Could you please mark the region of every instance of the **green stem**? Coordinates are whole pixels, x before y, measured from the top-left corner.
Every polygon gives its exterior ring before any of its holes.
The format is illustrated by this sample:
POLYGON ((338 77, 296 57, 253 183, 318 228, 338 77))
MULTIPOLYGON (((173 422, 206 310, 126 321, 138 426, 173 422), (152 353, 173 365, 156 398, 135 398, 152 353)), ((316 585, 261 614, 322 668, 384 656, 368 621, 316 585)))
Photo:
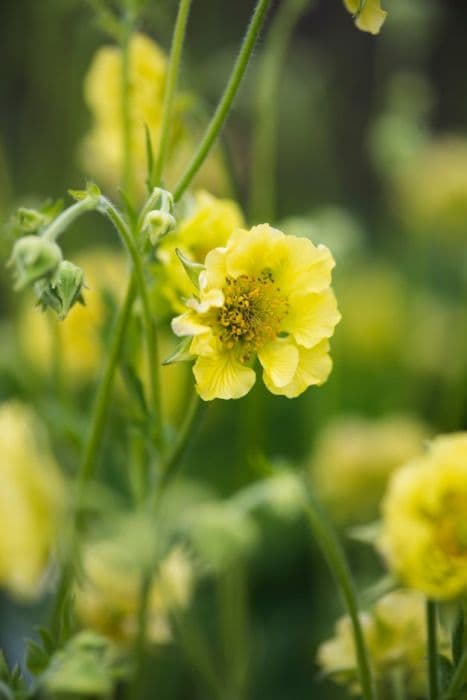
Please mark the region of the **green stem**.
POLYGON ((107 361, 102 379, 99 385, 92 413, 89 434, 87 438, 78 473, 78 482, 80 495, 85 484, 94 474, 96 466, 96 459, 101 440, 103 430, 113 382, 125 335, 135 295, 135 279, 133 275, 130 281, 125 298, 116 319, 107 361))
POLYGON ((198 425, 202 409, 206 407, 194 390, 192 396, 181 426, 177 434, 177 438, 168 457, 163 465, 158 485, 157 494, 156 498, 158 499, 168 484, 173 478, 180 464, 186 448, 198 425))
POLYGON ((48 227, 42 235, 43 239, 53 242, 79 217, 86 212, 96 209, 98 201, 96 197, 91 196, 87 196, 80 200, 63 211, 48 227))
POLYGON ((157 159, 154 168, 154 172, 150 180, 158 185, 162 177, 167 156, 169 144, 169 138, 179 70, 180 62, 185 36, 187 22, 191 4, 191 0, 180 0, 172 41, 170 59, 165 88, 163 110, 157 159))
POLYGON ((445 700, 457 700, 462 689, 467 682, 467 647, 463 653, 456 667, 445 695, 445 700))
POLYGON ((404 672, 402 668, 395 668, 391 674, 392 695, 395 700, 407 700, 407 697, 405 687, 405 683, 404 672))
POLYGON ((360 682, 363 696, 365 700, 375 700, 376 695, 368 653, 358 612, 358 602, 351 574, 343 551, 333 531, 316 506, 310 493, 308 491, 308 501, 306 507, 307 516, 315 538, 338 585, 352 623, 360 682))
POLYGON ((272 0, 258 0, 251 21, 244 37, 240 51, 221 99, 201 141, 198 149, 178 183, 174 192, 174 200, 178 201, 186 190, 195 175, 203 163, 225 122, 243 77, 270 4, 272 0))
POLYGON ((123 241, 132 260, 133 266, 133 272, 141 301, 144 327, 146 337, 149 377, 153 410, 153 419, 155 423, 155 439, 162 444, 163 436, 160 388, 158 343, 152 316, 142 259, 136 243, 127 224, 120 213, 110 201, 102 197, 99 211, 110 219, 123 241))
POLYGON ((439 679, 438 656, 437 631, 437 604, 433 601, 427 599, 426 606, 427 643, 428 647, 428 665, 429 687, 429 700, 439 700, 439 679))
POLYGON ((279 91, 281 72, 294 27, 302 14, 310 3, 310 0, 284 0, 280 5, 272 23, 265 45, 259 69, 253 140, 250 211, 253 221, 273 221, 275 216, 277 161, 277 145, 279 91))

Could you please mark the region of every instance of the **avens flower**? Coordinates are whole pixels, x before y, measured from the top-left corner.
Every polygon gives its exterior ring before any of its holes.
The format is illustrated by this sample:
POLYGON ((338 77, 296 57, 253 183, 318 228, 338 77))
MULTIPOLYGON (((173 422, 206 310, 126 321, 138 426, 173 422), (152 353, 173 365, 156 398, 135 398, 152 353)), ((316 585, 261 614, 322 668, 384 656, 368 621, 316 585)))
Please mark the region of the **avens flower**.
POLYGON ((199 293, 186 302, 187 311, 173 320, 172 327, 176 335, 192 337, 189 350, 196 359, 193 370, 197 383, 197 391, 204 400, 239 398, 248 393, 256 379, 254 365, 257 357, 263 369, 263 379, 270 392, 291 398, 298 396, 309 386, 323 384, 332 368, 328 340, 340 318, 334 294, 330 286, 334 261, 326 246, 314 246, 308 239, 289 236, 264 223, 249 230, 235 229, 225 247, 213 249, 206 257, 204 270, 199 274, 199 293))

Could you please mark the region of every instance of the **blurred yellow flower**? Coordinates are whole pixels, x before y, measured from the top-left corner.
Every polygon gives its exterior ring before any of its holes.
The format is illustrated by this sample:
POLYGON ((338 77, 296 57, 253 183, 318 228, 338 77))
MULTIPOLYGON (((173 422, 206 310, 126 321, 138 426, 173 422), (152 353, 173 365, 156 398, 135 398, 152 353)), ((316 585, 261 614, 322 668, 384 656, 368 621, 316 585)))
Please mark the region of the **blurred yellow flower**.
MULTIPOLYGON (((131 643, 137 634, 138 616, 143 567, 134 555, 133 547, 138 547, 138 542, 124 542, 120 537, 113 539, 102 539, 85 546, 83 556, 84 577, 76 592, 76 609, 82 623, 118 643, 125 644, 131 643)), ((150 643, 161 644, 168 642, 171 638, 169 615, 172 610, 185 608, 190 602, 193 585, 193 571, 189 560, 182 547, 174 547, 161 562, 154 576, 149 593, 147 620, 147 638, 150 643)), ((145 538, 150 534, 146 530, 145 538)))
POLYGON ((116 305, 122 298, 125 290, 126 264, 123 254, 108 249, 98 248, 77 256, 76 262, 84 271, 86 287, 83 292, 85 305, 77 304, 73 307, 65 320, 60 321, 33 306, 28 298, 19 319, 19 339, 24 352, 33 365, 42 370, 48 369, 54 361, 54 333, 58 334, 58 339, 64 370, 67 376, 77 382, 81 382, 95 378, 96 373, 100 371, 104 355, 103 332, 106 324, 110 322, 116 305), (35 343, 30 343, 33 336, 35 343))
POLYGON ((416 232, 428 233, 445 238, 465 240, 467 215, 467 137, 452 135, 444 135, 427 142, 425 146, 420 148, 405 166, 396 173, 394 190, 395 202, 401 216, 408 227, 416 232))
POLYGON ((233 200, 219 199, 204 191, 197 191, 189 204, 189 208, 184 218, 180 220, 175 231, 166 236, 162 241, 157 252, 157 256, 164 268, 164 276, 161 284, 162 292, 174 310, 180 313, 185 310, 183 299, 193 295, 194 288, 185 271, 176 253, 177 248, 188 260, 198 263, 204 263, 207 253, 214 248, 224 246, 234 229, 244 225, 244 221, 240 208, 233 200))
POLYGON ((390 265, 372 260, 361 266, 352 268, 352 273, 345 276, 340 282, 338 290, 343 320, 336 341, 342 345, 344 350, 352 360, 365 363, 369 361, 379 361, 393 355, 399 356, 405 340, 407 321, 407 298, 404 278, 390 265))
POLYGON ((192 297, 186 302, 187 311, 173 320, 172 327, 177 336, 191 336, 189 351, 196 359, 193 370, 197 384, 197 391, 204 400, 240 398, 252 388, 256 378, 252 365, 257 357, 262 366, 264 383, 271 392, 292 398, 298 396, 310 385, 320 385, 327 379, 332 367, 328 340, 340 318, 331 284, 331 272, 335 262, 326 246, 315 247, 308 239, 286 235, 264 223, 249 230, 235 229, 225 247, 213 249, 206 257, 205 268, 199 275, 199 298, 192 297))
MULTIPOLYGON (((382 692, 391 686, 396 673, 408 697, 426 697, 427 692, 426 649, 426 638, 424 597, 416 591, 400 590, 387 594, 377 602, 371 612, 360 614, 365 640, 367 644, 376 680, 382 692)), ((336 681, 348 686, 352 693, 358 694, 357 664, 350 617, 346 616, 337 621, 334 637, 320 645, 317 658, 322 670, 336 681)))
POLYGON ((50 451, 45 433, 36 416, 27 406, 15 401, 0 404, 0 505, 3 521, 2 534, 0 538, 0 584, 18 598, 34 598, 40 594, 50 557, 58 534, 62 516, 65 511, 65 483, 50 451))
POLYGON ((374 34, 378 34, 386 18, 387 14, 380 6, 380 0, 343 0, 348 11, 354 15, 356 25, 358 29, 374 34))
POLYGON ((452 599, 466 594, 467 590, 467 432, 437 437, 432 441, 426 454, 410 462, 395 473, 390 482, 383 504, 383 529, 379 545, 390 566, 406 585, 419 590, 434 599, 452 599))
POLYGON ((391 415, 378 419, 370 419, 354 416, 337 417, 325 427, 319 436, 311 461, 312 479, 317 492, 329 510, 334 520, 341 524, 358 524, 368 522, 377 518, 379 505, 391 473, 402 464, 419 454, 424 442, 428 437, 428 429, 415 417, 400 415, 391 415))
MULTIPOLYGON (((85 99, 93 118, 92 126, 82 145, 82 159, 85 169, 101 182, 115 188, 121 183, 124 158, 122 79, 122 52, 117 46, 105 46, 97 50, 85 79, 84 89, 85 99)), ((154 149, 158 146, 162 115, 164 87, 167 73, 167 57, 158 45, 147 36, 138 32, 131 38, 129 46, 129 110, 131 159, 139 194, 143 192, 147 169, 145 124, 149 130, 154 149)), ((179 96, 176 103, 171 136, 173 145, 183 136, 181 115, 186 108, 186 99, 179 96)))

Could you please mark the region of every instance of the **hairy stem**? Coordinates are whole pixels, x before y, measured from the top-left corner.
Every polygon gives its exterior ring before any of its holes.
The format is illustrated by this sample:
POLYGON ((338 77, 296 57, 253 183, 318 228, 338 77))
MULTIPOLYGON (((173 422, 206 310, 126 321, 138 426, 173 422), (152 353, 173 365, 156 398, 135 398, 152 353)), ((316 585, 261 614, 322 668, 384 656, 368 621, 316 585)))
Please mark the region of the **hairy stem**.
POLYGON ((314 536, 325 558, 337 584, 351 620, 358 665, 359 678, 363 696, 365 700, 375 700, 376 695, 368 653, 358 612, 358 603, 352 576, 343 551, 333 531, 317 507, 309 491, 306 507, 306 513, 314 536))
POLYGON ((221 130, 228 115, 253 51, 256 41, 265 19, 266 13, 272 0, 258 0, 251 20, 242 43, 238 57, 235 63, 223 94, 197 150, 183 175, 180 179, 174 191, 174 200, 178 201, 181 197, 202 165, 221 130))

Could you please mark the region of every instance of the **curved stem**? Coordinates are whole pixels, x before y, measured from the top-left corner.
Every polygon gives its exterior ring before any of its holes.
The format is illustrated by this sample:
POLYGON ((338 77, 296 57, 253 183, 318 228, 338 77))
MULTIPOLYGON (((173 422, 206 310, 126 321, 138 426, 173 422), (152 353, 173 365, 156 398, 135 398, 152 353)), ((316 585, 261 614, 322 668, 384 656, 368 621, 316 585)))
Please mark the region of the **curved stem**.
POLYGON ((463 653, 456 667, 445 695, 445 700, 455 700, 457 699, 463 687, 467 681, 467 647, 463 653))
POLYGON ((102 379, 97 392, 91 418, 91 428, 85 446, 78 472, 78 486, 80 495, 85 484, 93 475, 95 470, 97 453, 100 445, 112 386, 131 311, 135 296, 135 279, 133 274, 123 303, 116 319, 107 361, 102 379))
POLYGON ((250 205, 252 221, 274 221, 275 211, 277 164, 277 141, 279 90, 281 71, 294 27, 302 14, 310 3, 310 0, 283 0, 272 22, 264 47, 259 68, 257 95, 254 124, 250 205))
POLYGON ((53 242, 78 218, 85 213, 96 209, 98 202, 98 198, 91 196, 87 196, 62 211, 57 218, 53 220, 42 235, 43 239, 53 242))
POLYGON ((151 181, 157 184, 160 182, 164 168, 168 151, 171 120, 173 111, 178 75, 187 22, 191 4, 191 0, 180 0, 172 41, 170 59, 164 94, 164 99, 162 119, 157 159, 154 168, 154 173, 152 174, 151 181))
POLYGON ((155 437, 159 442, 163 441, 163 435, 160 390, 159 365, 159 356, 157 338, 152 318, 151 310, 142 261, 137 245, 125 221, 120 213, 109 200, 101 198, 100 212, 109 218, 120 235, 132 260, 135 279, 142 305, 143 321, 147 344, 147 352, 150 384, 153 409, 153 419, 155 423, 155 437))
POLYGON ((358 602, 351 574, 342 549, 332 529, 326 522, 316 505, 308 490, 308 499, 306 507, 306 513, 315 538, 338 585, 352 623, 355 647, 358 665, 359 678, 365 700, 375 700, 376 696, 368 653, 358 612, 358 602))
POLYGON ((258 36, 264 21, 271 0, 258 0, 256 7, 242 43, 240 51, 221 99, 201 141, 198 149, 178 183, 174 192, 174 200, 178 201, 186 190, 195 175, 203 163, 223 126, 233 102, 246 69, 258 36))
POLYGON ((429 687, 429 700, 439 700, 439 680, 437 638, 437 604, 433 601, 427 599, 426 606, 427 643, 428 647, 428 665, 429 687))

